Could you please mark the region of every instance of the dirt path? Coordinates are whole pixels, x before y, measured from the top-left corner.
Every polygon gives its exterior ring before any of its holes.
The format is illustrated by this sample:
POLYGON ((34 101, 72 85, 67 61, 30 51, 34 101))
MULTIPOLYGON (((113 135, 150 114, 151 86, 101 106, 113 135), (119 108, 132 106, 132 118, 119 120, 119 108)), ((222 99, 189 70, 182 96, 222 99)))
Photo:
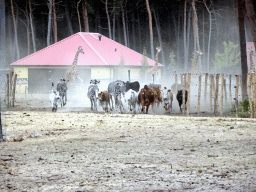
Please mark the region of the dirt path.
POLYGON ((256 187, 256 119, 250 119, 177 117, 162 115, 135 115, 103 114, 79 112, 60 112, 54 113, 46 111, 42 112, 34 111, 10 111, 5 113, 7 138, 8 142, 0 142, 0 191, 135 191, 173 190, 180 191, 255 191, 256 187))

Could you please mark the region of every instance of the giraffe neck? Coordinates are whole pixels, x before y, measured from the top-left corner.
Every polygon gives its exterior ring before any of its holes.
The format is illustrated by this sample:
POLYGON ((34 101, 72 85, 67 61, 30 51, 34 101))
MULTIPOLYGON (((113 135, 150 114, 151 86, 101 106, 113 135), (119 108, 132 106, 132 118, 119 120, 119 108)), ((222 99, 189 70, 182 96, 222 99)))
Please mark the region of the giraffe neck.
POLYGON ((155 59, 155 66, 158 66, 158 56, 159 52, 157 51, 155 59))
POLYGON ((77 65, 78 56, 80 52, 78 51, 75 56, 74 60, 72 64, 72 68, 75 68, 77 65))

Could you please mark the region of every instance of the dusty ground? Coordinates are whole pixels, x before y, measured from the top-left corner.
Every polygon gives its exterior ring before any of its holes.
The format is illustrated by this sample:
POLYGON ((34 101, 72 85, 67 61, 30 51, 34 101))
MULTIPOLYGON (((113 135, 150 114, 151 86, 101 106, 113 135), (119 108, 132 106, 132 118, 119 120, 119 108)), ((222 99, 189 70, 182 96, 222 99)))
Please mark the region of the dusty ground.
POLYGON ((142 191, 255 191, 256 187, 256 119, 243 119, 212 117, 188 117, 164 115, 146 115, 90 113, 88 109, 74 112, 62 109, 53 114, 48 107, 38 109, 30 103, 28 107, 21 107, 7 111, 3 115, 6 125, 7 142, 0 142, 0 191, 142 191))

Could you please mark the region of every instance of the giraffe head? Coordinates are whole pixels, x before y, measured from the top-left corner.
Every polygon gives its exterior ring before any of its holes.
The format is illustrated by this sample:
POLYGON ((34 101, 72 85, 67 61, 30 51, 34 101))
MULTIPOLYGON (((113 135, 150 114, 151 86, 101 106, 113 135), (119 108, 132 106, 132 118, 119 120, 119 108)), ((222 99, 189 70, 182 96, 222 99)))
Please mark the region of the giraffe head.
POLYGON ((161 47, 159 46, 157 46, 156 49, 158 53, 161 51, 161 47))
POLYGON ((199 51, 196 51, 196 54, 200 56, 204 54, 203 53, 200 49, 199 51))
POLYGON ((84 52, 81 45, 80 47, 79 45, 78 49, 78 53, 79 52, 84 54, 84 52))

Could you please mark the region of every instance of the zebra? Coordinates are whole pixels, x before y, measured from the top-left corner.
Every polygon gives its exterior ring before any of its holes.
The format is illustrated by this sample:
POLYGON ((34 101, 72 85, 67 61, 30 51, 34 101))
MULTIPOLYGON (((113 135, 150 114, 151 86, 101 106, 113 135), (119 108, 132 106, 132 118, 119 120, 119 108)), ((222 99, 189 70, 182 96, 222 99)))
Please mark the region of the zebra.
POLYGON ((122 96, 125 97, 126 87, 126 86, 125 82, 124 82, 120 80, 116 80, 118 81, 111 82, 108 86, 108 91, 110 95, 110 99, 112 104, 111 109, 112 111, 114 108, 113 102, 113 98, 114 96, 115 106, 116 109, 119 108, 121 113, 125 110, 124 109, 122 102, 122 96))
POLYGON ((52 81, 52 91, 49 97, 49 99, 52 104, 52 112, 56 112, 57 111, 58 103, 60 102, 60 98, 58 90, 57 92, 55 91, 54 90, 54 84, 52 81))
POLYGON ((95 79, 96 80, 91 80, 90 82, 90 86, 88 88, 87 96, 90 100, 91 104, 91 109, 92 111, 95 110, 97 111, 97 98, 99 90, 98 85, 101 82, 99 81, 95 79))
POLYGON ((67 99, 67 83, 65 79, 60 79, 60 81, 57 85, 57 90, 59 93, 61 101, 61 107, 66 105, 67 99))

